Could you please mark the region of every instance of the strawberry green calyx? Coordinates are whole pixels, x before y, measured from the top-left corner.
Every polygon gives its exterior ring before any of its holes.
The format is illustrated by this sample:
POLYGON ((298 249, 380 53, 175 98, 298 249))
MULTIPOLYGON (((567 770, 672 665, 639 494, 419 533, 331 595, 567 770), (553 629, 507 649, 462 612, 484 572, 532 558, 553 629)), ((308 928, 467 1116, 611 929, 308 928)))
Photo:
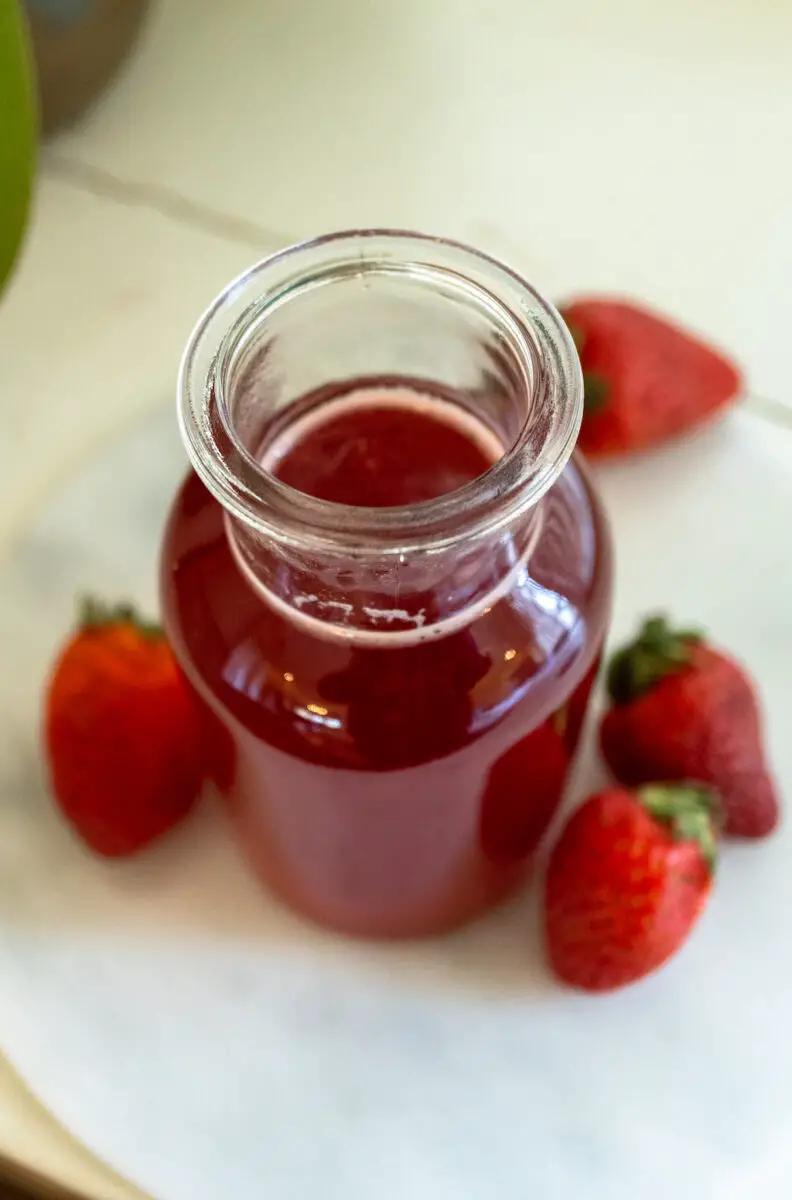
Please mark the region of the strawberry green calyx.
POLYGON ((664 616, 653 616, 646 620, 637 638, 616 652, 611 658, 607 673, 607 687, 610 698, 615 705, 625 705, 638 698, 667 676, 682 671, 691 664, 693 651, 702 639, 702 634, 693 630, 676 631, 670 628, 664 616))
MULTIPOLYGON (((609 380, 603 375, 594 371, 583 371, 584 387, 584 416, 590 416, 603 410, 606 405, 610 388, 609 380)), ((579 356, 582 354, 586 339, 585 334, 581 327, 573 322, 568 322, 567 327, 572 338, 579 356)))
POLYGON ((110 605, 91 596, 83 596, 79 603, 78 616, 78 626, 84 630, 97 630, 113 625, 130 625, 144 637, 155 639, 163 636, 161 626, 156 623, 142 619, 133 605, 127 602, 110 605))
POLYGON ((658 784, 642 787, 637 794, 639 801, 652 817, 669 828, 676 842, 696 842, 711 874, 714 874, 717 861, 717 830, 719 825, 720 803, 717 793, 706 787, 695 783, 673 784, 658 784))
POLYGON ((610 386, 608 381, 602 374, 592 371, 584 371, 583 375, 584 383, 584 416, 590 416, 600 412, 606 407, 610 386))

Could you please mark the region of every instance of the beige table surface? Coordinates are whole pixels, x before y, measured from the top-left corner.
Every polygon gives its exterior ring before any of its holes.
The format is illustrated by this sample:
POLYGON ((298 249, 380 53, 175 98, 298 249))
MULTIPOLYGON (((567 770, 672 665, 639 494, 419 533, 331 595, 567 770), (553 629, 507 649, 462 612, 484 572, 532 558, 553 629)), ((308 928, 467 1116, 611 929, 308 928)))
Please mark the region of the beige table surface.
MULTIPOLYGON (((0 552, 59 479, 137 416, 172 393, 179 352, 196 316, 222 284, 254 258, 288 241, 335 227, 371 224, 416 227, 461 237, 508 258, 550 294, 593 287, 639 292, 726 343, 747 363, 755 393, 771 398, 767 419, 782 421, 792 405, 787 359, 789 314, 792 310, 791 6, 784 0, 670 0, 663 6, 581 0, 344 0, 324 6, 299 0, 159 1, 136 59, 91 117, 44 152, 34 224, 18 275, 0 308, 0 552)), ((100 1200, 136 1195, 71 1140, 0 1058, 0 1149, 100 1200)))

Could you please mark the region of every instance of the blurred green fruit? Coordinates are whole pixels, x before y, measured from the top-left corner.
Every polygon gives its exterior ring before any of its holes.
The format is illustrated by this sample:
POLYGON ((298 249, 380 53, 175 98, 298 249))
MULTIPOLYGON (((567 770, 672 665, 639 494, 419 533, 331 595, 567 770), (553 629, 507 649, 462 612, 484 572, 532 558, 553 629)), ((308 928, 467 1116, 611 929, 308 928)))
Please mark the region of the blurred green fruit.
POLYGON ((26 226, 36 162, 37 136, 37 110, 30 49, 24 16, 16 0, 0 0, 0 290, 4 284, 15 262, 26 226))

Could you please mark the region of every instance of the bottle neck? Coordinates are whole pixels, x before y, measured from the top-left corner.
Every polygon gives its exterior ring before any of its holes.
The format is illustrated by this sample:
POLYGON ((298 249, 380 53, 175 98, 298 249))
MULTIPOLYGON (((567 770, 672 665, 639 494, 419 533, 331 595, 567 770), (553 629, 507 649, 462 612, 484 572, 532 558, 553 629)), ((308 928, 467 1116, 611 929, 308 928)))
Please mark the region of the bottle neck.
POLYGON ((283 616, 314 636, 373 647, 420 644, 466 627, 513 589, 525 571, 543 526, 543 504, 541 500, 512 526, 437 548, 409 549, 394 559, 366 546, 351 554, 344 546, 317 553, 271 541, 226 513, 227 537, 238 567, 260 597, 283 616))
POLYGON ((229 287, 200 322, 187 348, 180 373, 180 409, 183 434, 195 468, 226 510, 229 541, 241 570, 269 603, 321 635, 377 644, 423 641, 465 625, 512 586, 527 562, 542 524, 542 498, 568 460, 582 413, 582 379, 572 342, 556 311, 506 268, 471 250, 433 238, 374 232, 336 235, 286 251, 259 265, 229 287), (288 486, 273 469, 265 448, 342 390, 360 386, 360 380, 388 381, 449 406, 503 449, 492 468, 457 489, 427 501, 390 508, 331 503, 288 486))

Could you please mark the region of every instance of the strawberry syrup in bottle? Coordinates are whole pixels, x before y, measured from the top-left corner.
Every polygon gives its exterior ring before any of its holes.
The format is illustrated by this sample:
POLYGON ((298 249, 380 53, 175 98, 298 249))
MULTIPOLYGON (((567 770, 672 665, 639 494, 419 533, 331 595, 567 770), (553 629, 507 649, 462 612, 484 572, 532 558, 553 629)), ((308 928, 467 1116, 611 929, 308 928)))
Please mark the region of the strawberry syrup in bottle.
MULTIPOLYGON (((234 412, 246 440, 243 454, 226 427, 211 434, 226 476, 188 441, 198 473, 190 472, 173 505, 162 546, 162 592, 166 631, 207 715, 206 772, 225 801, 244 850, 269 888, 311 919, 346 933, 374 938, 435 934, 476 917, 519 886, 559 802, 579 738, 609 615, 611 566, 608 530, 584 469, 560 452, 554 480, 533 503, 522 503, 528 482, 510 467, 513 445, 502 388, 485 372, 481 388, 455 389, 432 378, 385 373, 324 382, 278 406, 262 403, 260 380, 271 370, 258 354, 247 360, 232 392, 248 401, 234 412)), ((196 403, 220 410, 216 380, 196 403)))

